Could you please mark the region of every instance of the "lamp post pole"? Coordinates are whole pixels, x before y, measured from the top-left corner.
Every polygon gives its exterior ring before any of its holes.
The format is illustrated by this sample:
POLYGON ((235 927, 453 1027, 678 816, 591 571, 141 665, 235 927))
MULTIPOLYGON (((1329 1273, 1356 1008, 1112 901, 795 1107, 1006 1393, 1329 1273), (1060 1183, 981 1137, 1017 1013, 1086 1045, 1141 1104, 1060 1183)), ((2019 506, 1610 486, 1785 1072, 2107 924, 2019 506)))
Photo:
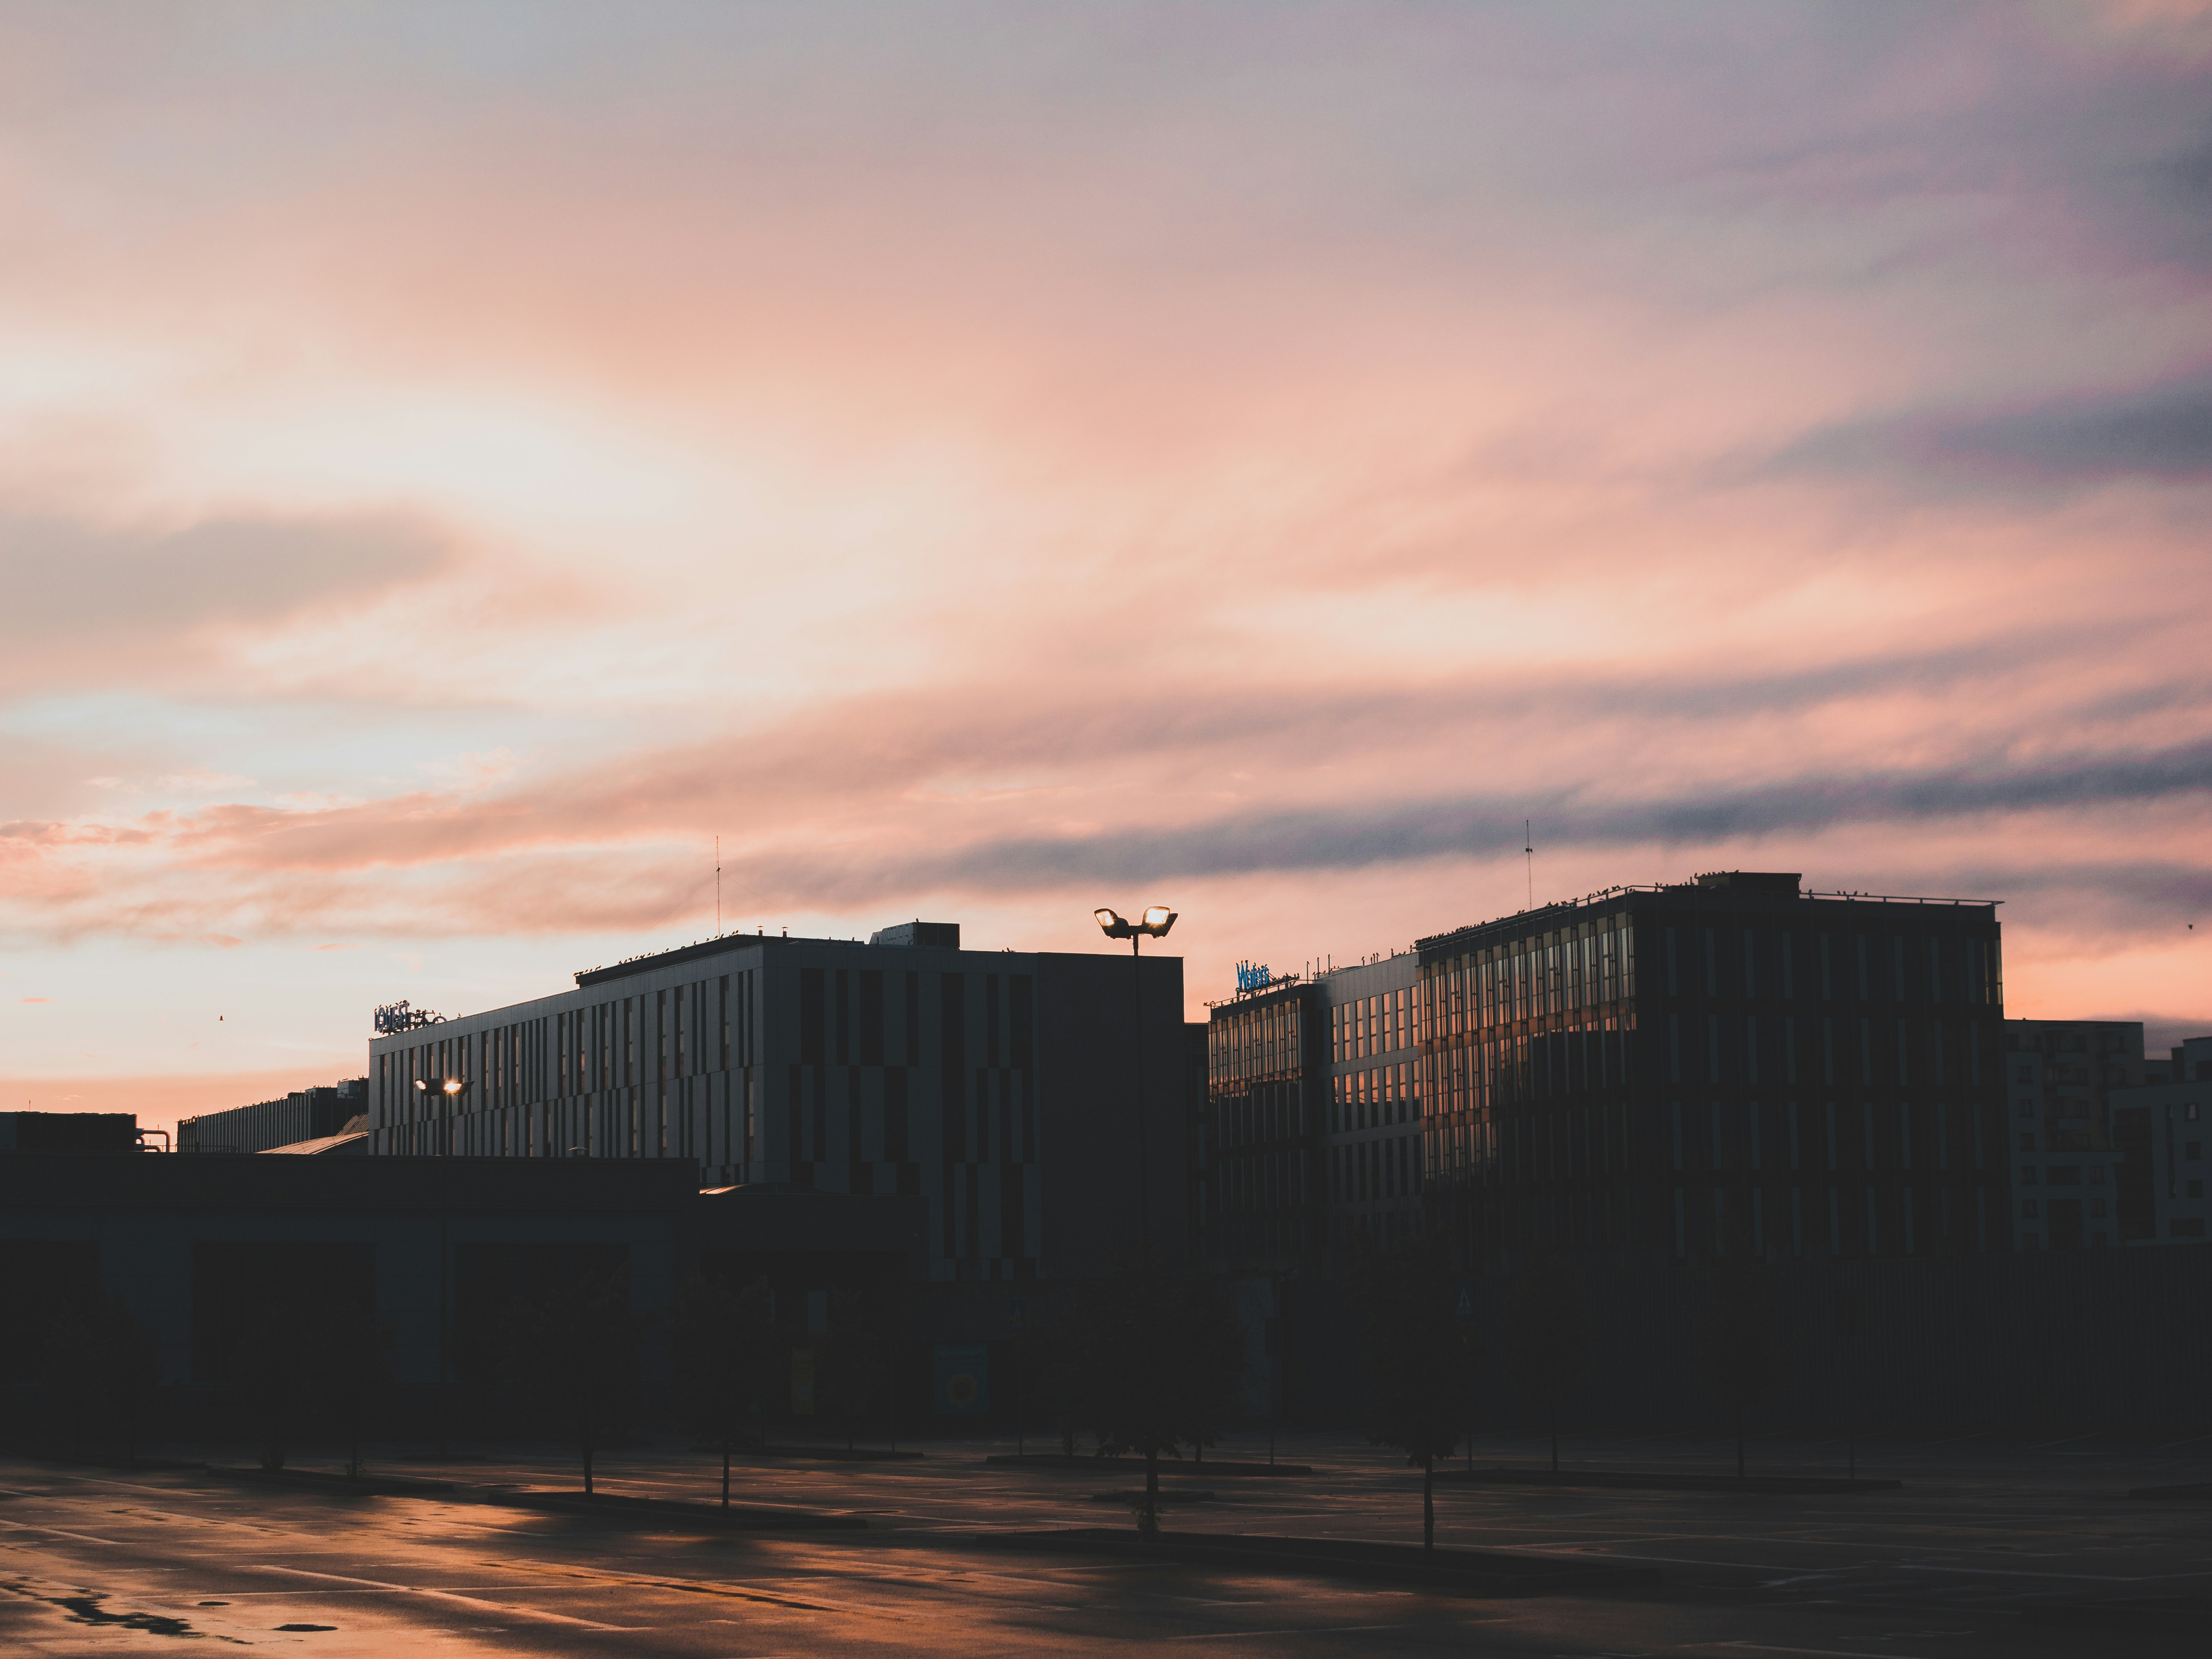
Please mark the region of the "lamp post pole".
POLYGON ((1140 1250, 1150 1250, 1147 1132, 1145 1107, 1142 1044, 1141 939, 1146 936, 1159 938, 1167 935, 1177 915, 1163 905, 1146 908, 1139 921, 1129 921, 1110 908, 1101 908, 1093 915, 1108 938, 1128 938, 1133 950, 1133 1056, 1135 1067, 1135 1097, 1140 1250))
MULTIPOLYGON (((449 1455, 449 1345, 451 1289, 449 1267, 450 1170, 441 1167, 437 1174, 440 1198, 438 1252, 439 1297, 437 1327, 438 1415, 437 1455, 441 1461, 449 1455)), ((440 1151, 446 1158, 451 1158, 453 1115, 459 1108, 461 1097, 473 1084, 449 1077, 440 1085, 440 1151)), ((417 1079, 414 1089, 427 1096, 431 1092, 425 1079, 417 1079)))
POLYGON ((1150 1252, 1148 1178, 1147 1129, 1146 1115, 1142 1043, 1142 1012, 1140 956, 1141 933, 1131 933, 1133 957, 1133 1044, 1136 1076, 1135 1087, 1139 1213, 1139 1249, 1150 1252))

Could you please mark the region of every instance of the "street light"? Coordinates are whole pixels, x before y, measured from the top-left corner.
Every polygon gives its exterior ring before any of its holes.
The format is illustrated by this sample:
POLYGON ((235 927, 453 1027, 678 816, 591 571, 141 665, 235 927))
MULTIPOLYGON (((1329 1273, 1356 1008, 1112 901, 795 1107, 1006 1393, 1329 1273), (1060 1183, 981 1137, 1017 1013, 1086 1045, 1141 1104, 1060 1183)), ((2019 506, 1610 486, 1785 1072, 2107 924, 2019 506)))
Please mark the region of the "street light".
POLYGON ((1143 937, 1164 938, 1176 919, 1176 913, 1164 906, 1147 907, 1139 921, 1131 922, 1109 908, 1099 908, 1093 915, 1107 938, 1130 939, 1133 951, 1133 1018, 1136 1073, 1137 1138, 1139 1165, 1140 1246, 1149 1249, 1148 1171, 1142 1070, 1140 948, 1143 937))
MULTIPOLYGON (((441 1114, 440 1126, 441 1130, 440 1152, 449 1157, 452 1152, 451 1115, 460 1108, 459 1097, 473 1085, 454 1078, 446 1079, 438 1085, 438 1091, 446 1097, 447 1109, 441 1114)), ((428 1096, 431 1091, 429 1082, 417 1078, 413 1084, 416 1091, 428 1096)))
MULTIPOLYGON (((447 1385, 450 1367, 448 1334, 452 1321, 449 1281, 450 1240, 450 1191, 442 1175, 440 1179, 439 1288, 438 1374, 439 1391, 438 1456, 442 1459, 447 1454, 450 1419, 450 1406, 447 1385)), ((441 1118, 442 1154, 451 1157, 452 1113, 459 1109, 460 1097, 473 1085, 470 1082, 447 1077, 440 1083, 436 1092, 445 1097, 446 1107, 441 1118)), ((427 1098, 432 1092, 428 1080, 418 1078, 413 1081, 414 1089, 427 1098)))

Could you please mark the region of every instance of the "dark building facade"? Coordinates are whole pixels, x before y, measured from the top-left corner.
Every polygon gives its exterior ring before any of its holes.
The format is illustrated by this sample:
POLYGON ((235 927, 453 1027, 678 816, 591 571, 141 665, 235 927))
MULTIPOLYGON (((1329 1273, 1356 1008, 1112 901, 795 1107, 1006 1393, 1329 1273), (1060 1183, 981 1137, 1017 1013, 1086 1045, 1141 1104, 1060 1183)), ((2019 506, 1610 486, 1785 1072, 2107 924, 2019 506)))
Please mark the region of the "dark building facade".
POLYGON ((1726 872, 1676 885, 1618 890, 1420 940, 1419 1036, 1425 1208, 1472 1264, 1506 1263, 1544 1249, 1690 1261, 1736 1251, 1769 1258, 1856 1257, 2010 1251, 1999 928, 1993 903, 1806 893, 1795 875, 1726 872))
POLYGON ((374 1040, 370 1048, 368 1126, 372 1154, 682 1160, 706 1187, 776 1184, 834 1194, 918 1196, 930 1211, 933 1279, 989 1282, 1087 1274, 1136 1243, 1139 1182, 1148 1191, 1153 1242, 1173 1255, 1186 1249, 1189 1160, 1181 959, 961 950, 957 924, 917 923, 883 931, 871 942, 736 935, 576 975, 574 990, 374 1040))
POLYGON ((1212 1008, 1208 1032, 1206 1144, 1214 1192, 1204 1243, 1208 1255, 1232 1268, 1269 1273, 1342 1266, 1358 1242, 1387 1243, 1422 1227, 1422 1068, 1418 1038, 1419 957, 1406 951, 1304 979, 1272 980, 1212 1008))

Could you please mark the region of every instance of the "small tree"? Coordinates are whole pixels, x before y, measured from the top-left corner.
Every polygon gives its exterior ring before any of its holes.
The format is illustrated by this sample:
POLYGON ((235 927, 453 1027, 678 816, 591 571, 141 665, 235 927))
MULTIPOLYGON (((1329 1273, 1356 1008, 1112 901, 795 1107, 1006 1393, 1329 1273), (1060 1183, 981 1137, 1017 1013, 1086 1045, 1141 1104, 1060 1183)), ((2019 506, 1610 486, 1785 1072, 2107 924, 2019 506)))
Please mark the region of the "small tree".
POLYGON ((1561 1401, 1580 1387, 1586 1350, 1587 1322, 1580 1277, 1565 1259, 1547 1252, 1535 1256, 1507 1301, 1505 1325, 1509 1360, 1518 1389, 1544 1409, 1549 1437, 1551 1473, 1559 1473, 1559 1416, 1561 1401))
POLYGON ((1086 1302, 1083 1346, 1088 1404, 1097 1422, 1100 1450, 1108 1456, 1135 1452, 1146 1459, 1146 1489, 1139 1510, 1139 1532, 1150 1537, 1158 1532, 1158 1459, 1216 1431, 1234 1408, 1244 1353, 1241 1334, 1226 1302, 1194 1274, 1174 1271, 1147 1249, 1092 1287, 1086 1302))
POLYGON ((160 1384, 159 1359, 155 1343, 118 1297, 108 1297, 89 1309, 64 1310, 49 1329, 43 1358, 43 1381, 50 1401, 68 1425, 72 1452, 81 1451, 88 1431, 122 1444, 127 1460, 135 1461, 139 1434, 160 1384))
POLYGON ((1437 1459, 1449 1456, 1459 1441, 1459 1424, 1468 1389, 1468 1355, 1455 1317, 1455 1287, 1448 1250, 1441 1239, 1415 1239, 1367 1257, 1359 1273, 1361 1297, 1367 1311, 1370 1442, 1404 1450, 1409 1465, 1423 1469, 1424 1551, 1434 1548, 1433 1474, 1437 1459))
POLYGON ((1756 1267, 1747 1255, 1734 1252, 1715 1262, 1707 1274, 1709 1305, 1699 1332, 1700 1359, 1710 1388, 1732 1414, 1736 1443, 1736 1472, 1740 1480, 1746 1477, 1747 1419, 1749 1407, 1779 1386, 1784 1372, 1777 1295, 1770 1271, 1756 1267))
POLYGON ((595 1455, 599 1448, 624 1425, 635 1400, 640 1372, 643 1322, 629 1310, 623 1277, 617 1273, 596 1273, 536 1299, 521 1300, 509 1311, 505 1345, 510 1373, 526 1398, 551 1420, 565 1427, 580 1450, 586 1499, 594 1496, 595 1455))
POLYGON ((259 1447, 260 1467, 272 1473, 282 1469, 309 1399, 310 1351, 317 1309, 299 1298, 289 1297, 261 1305, 250 1317, 231 1361, 232 1394, 259 1447))
POLYGON ((815 1400, 817 1412, 830 1423, 843 1426, 848 1452, 854 1449, 860 1428, 867 1419, 889 1406, 889 1381, 885 1342, 866 1304, 856 1292, 833 1295, 828 1327, 811 1339, 815 1370, 815 1400))
POLYGON ((1022 1363, 1024 1393, 1051 1425, 1064 1456, 1072 1458, 1089 1411, 1085 1386, 1084 1346, 1055 1324, 1024 1334, 1022 1363))
POLYGON ((390 1327, 377 1321, 369 1308, 352 1300, 314 1304, 301 1322, 301 1382, 310 1413, 347 1445, 349 1478, 358 1480, 362 1472, 362 1443, 366 1432, 391 1395, 389 1353, 394 1340, 390 1327))
POLYGON ((688 1430, 719 1446, 721 1457, 721 1505, 729 1508, 732 1446, 745 1438, 747 1413, 766 1388, 771 1370, 783 1359, 785 1347, 775 1330, 766 1280, 741 1291, 696 1274, 679 1290, 670 1333, 670 1358, 676 1376, 678 1412, 688 1430))

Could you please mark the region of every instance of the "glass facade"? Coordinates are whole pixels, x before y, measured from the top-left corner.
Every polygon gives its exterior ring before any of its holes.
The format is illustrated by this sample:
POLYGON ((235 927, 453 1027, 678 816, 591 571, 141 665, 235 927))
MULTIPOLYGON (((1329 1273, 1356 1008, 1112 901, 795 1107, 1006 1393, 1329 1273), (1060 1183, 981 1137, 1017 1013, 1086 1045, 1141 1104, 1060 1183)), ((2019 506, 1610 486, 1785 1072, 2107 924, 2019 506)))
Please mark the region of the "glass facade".
POLYGON ((2001 1065, 2002 1014, 1997 922, 1990 904, 1803 894, 1795 877, 1729 874, 1680 886, 1619 890, 1421 941, 1419 1030, 1431 1224, 1448 1231, 1470 1261, 1511 1261, 1541 1249, 1690 1261, 1741 1252, 1757 1257, 1917 1255, 2010 1249, 2014 1237, 2001 1065))
POLYGON ((1208 1254, 1252 1265, 1294 1265, 1311 1258, 1322 1219, 1316 1178, 1320 1131, 1316 1060, 1320 1058, 1316 987, 1301 983, 1270 988, 1214 1009, 1207 1024, 1206 1091, 1200 1161, 1209 1172, 1198 1220, 1202 1249, 1208 1254))

